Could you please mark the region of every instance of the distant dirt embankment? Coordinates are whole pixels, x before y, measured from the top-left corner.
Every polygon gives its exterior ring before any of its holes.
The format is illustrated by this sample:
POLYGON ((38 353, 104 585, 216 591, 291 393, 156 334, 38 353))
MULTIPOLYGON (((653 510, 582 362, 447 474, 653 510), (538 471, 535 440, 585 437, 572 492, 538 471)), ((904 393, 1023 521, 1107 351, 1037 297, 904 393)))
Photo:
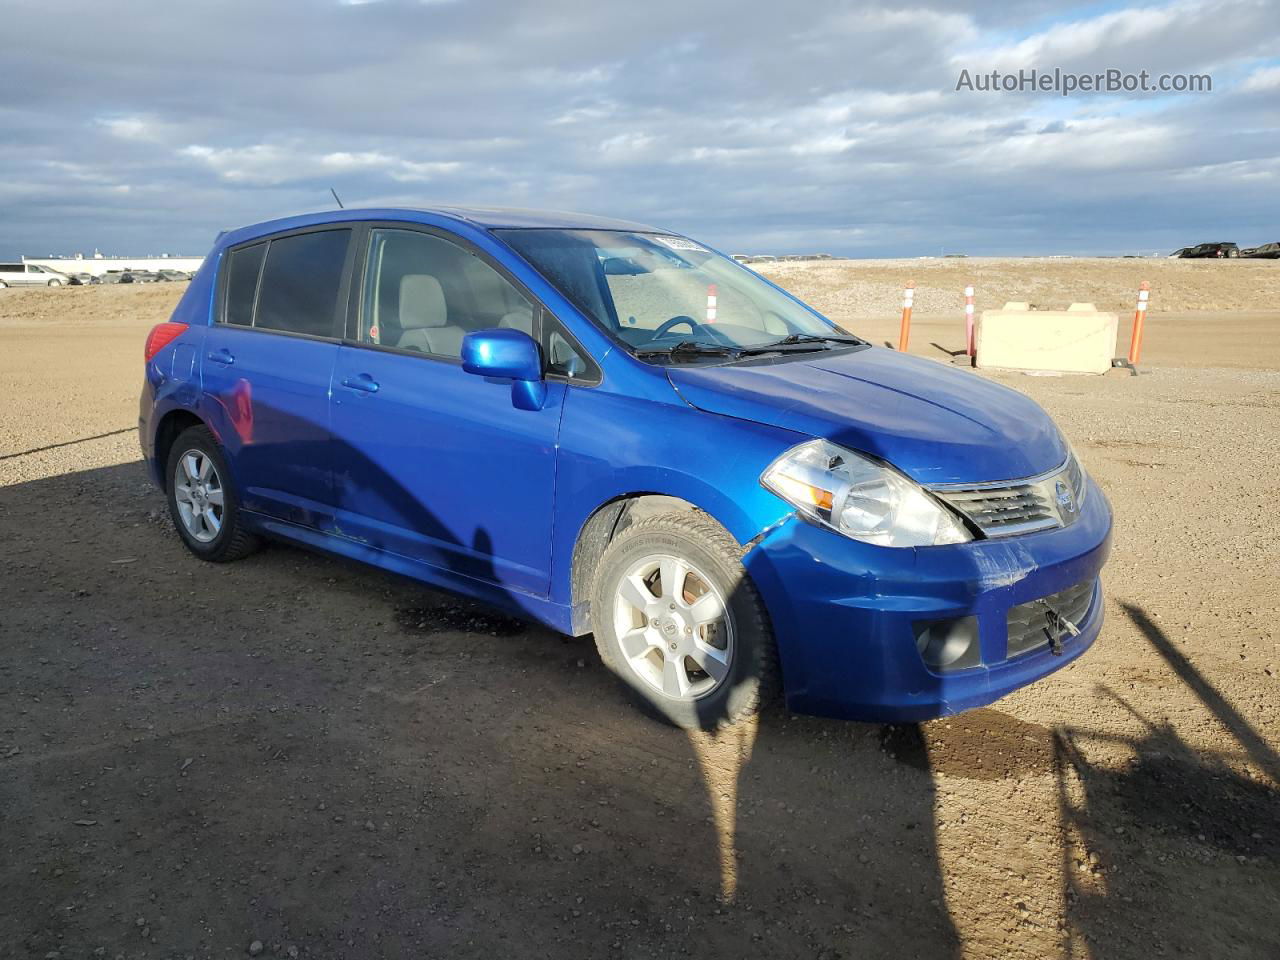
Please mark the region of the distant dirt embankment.
MULTIPOLYGON (((978 311, 997 307, 1008 301, 1026 301, 1041 309, 1060 309, 1072 302, 1093 302, 1099 310, 1132 314, 1140 281, 1151 282, 1151 313, 1272 311, 1280 301, 1280 261, 1255 260, 1077 259, 1035 258, 960 258, 952 259, 820 261, 755 265, 757 270, 837 321, 894 317, 900 312, 902 290, 907 281, 915 281, 915 313, 921 316, 962 312, 964 286, 974 284, 978 311)), ((0 324, 92 324, 150 320, 153 324, 166 320, 187 284, 160 284, 0 290, 0 324)), ((625 299, 625 282, 618 294, 625 299)))
POLYGON ((999 306, 1008 301, 1026 301, 1042 309, 1062 309, 1071 302, 1093 302, 1100 311, 1132 312, 1141 280, 1151 282, 1151 311, 1179 313, 1198 311, 1274 310, 1280 299, 1280 260, 1196 260, 1077 258, 945 258, 939 259, 822 261, 754 265, 757 270, 835 319, 879 317, 900 312, 902 289, 909 280, 916 284, 914 312, 924 315, 962 310, 964 286, 975 286, 978 311, 999 306))

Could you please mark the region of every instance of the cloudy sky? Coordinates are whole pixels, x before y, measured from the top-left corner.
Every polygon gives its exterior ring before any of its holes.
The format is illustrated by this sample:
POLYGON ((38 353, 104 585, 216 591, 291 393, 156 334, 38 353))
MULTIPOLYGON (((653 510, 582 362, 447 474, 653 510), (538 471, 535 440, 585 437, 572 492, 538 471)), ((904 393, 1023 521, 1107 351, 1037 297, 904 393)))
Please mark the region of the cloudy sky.
POLYGON ((1221 239, 1248 245, 1280 238, 1280 1, 1196 0, 1139 7, 1109 3, 1075 6, 1020 0, 960 5, 938 0, 907 8, 858 4, 697 0, 486 2, 475 0, 221 0, 200 4, 0 1, 6 95, 0 107, 0 256, 101 251, 115 254, 203 253, 220 228, 331 206, 330 185, 348 205, 466 203, 581 210, 642 220, 742 252, 830 252, 862 256, 968 253, 1125 253, 1221 239), (1092 73, 1110 69, 1212 75, 1211 93, 1061 95, 956 91, 959 75, 1022 69, 1092 73))

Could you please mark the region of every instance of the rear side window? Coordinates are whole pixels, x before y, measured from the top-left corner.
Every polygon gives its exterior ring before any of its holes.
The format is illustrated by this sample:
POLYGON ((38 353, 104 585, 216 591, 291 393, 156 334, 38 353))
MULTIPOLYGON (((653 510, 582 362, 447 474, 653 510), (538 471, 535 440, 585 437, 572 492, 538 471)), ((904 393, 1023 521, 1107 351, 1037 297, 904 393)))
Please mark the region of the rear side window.
POLYGON ((253 319, 253 309, 258 287, 258 281, 267 245, 263 243, 235 250, 230 254, 227 269, 228 275, 226 296, 225 323, 251 327, 253 319))
POLYGON ((324 337, 334 336, 336 307, 351 231, 345 229, 306 233, 273 240, 269 245, 259 287, 254 327, 324 337))

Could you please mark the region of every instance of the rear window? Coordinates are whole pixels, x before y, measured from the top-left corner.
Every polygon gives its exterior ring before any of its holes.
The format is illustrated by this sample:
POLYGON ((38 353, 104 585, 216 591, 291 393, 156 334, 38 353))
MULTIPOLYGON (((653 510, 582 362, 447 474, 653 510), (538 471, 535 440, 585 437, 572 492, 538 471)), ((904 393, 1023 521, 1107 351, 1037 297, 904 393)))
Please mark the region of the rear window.
POLYGON ((335 334, 338 299, 351 233, 350 229, 342 228, 283 237, 232 250, 227 257, 222 320, 228 324, 332 338, 335 334))
POLYGON ((225 314, 225 322, 237 325, 252 326, 253 310, 260 272, 267 244, 258 244, 254 246, 239 249, 232 252, 229 256, 225 314))
POLYGON ((334 336, 335 330, 335 312, 351 231, 343 229, 305 233, 274 240, 269 244, 259 286, 254 327, 324 337, 334 336))

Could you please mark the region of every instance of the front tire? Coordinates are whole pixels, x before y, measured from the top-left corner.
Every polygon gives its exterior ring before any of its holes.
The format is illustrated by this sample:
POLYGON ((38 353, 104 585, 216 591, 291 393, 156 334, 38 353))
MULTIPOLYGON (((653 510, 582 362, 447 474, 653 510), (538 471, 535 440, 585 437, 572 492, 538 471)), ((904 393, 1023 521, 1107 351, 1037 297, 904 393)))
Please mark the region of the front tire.
POLYGON ((63 286, 63 282, 57 279, 53 279, 48 282, 48 286, 52 288, 55 287, 59 287, 63 286))
POLYGON ((166 469, 168 505, 175 527, 186 546, 199 558, 212 562, 227 562, 239 559, 254 551, 259 544, 258 539, 246 531, 242 525, 238 498, 225 457, 212 432, 203 426, 192 426, 180 434, 171 448, 166 469))
POLYGON ((684 511, 649 517, 628 527, 604 550, 592 589, 591 617, 597 648, 604 663, 644 706, 667 722, 686 729, 709 729, 731 725, 755 715, 777 692, 779 671, 773 633, 765 606, 742 565, 740 546, 718 523, 702 512, 684 511))

